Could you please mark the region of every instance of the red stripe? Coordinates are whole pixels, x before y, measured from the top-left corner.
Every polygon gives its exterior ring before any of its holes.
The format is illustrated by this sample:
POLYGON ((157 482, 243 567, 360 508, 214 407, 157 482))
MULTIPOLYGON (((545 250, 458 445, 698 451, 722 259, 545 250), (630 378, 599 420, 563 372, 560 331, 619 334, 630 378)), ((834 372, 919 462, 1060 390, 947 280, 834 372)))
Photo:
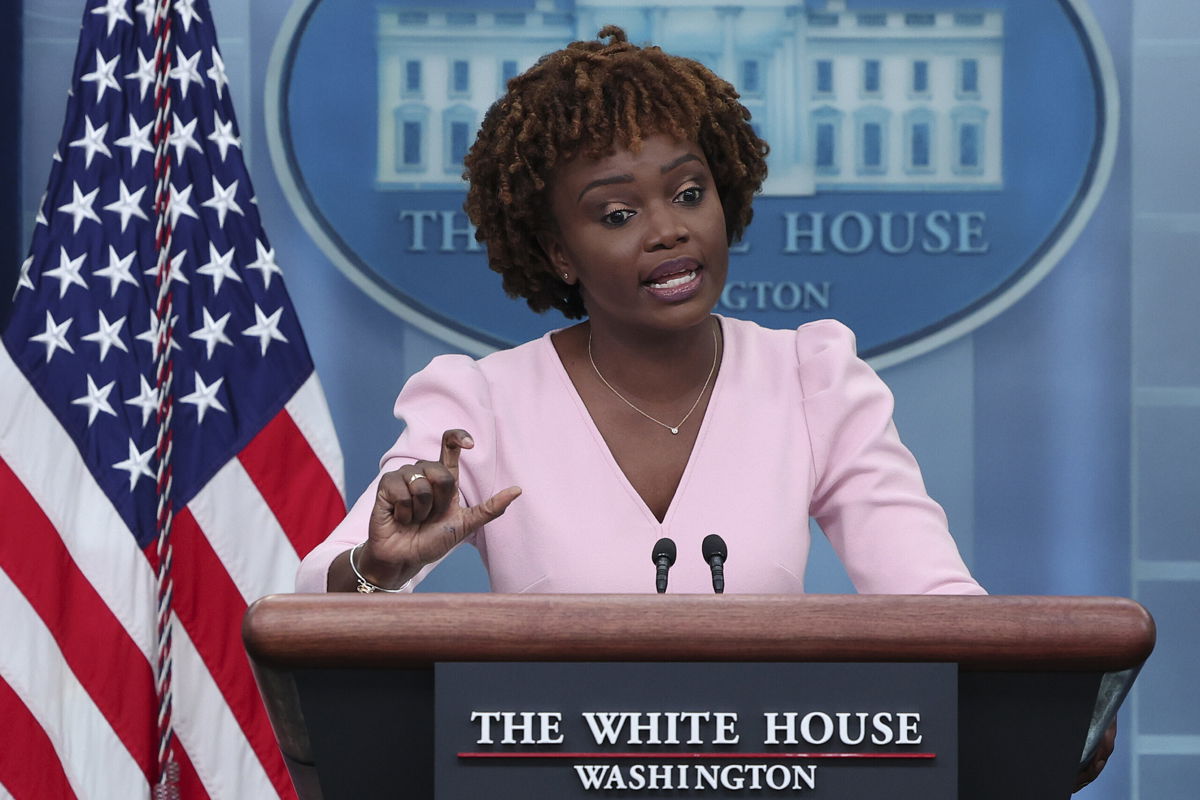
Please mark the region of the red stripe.
POLYGON ((286 410, 281 412, 262 429, 240 453, 239 459, 301 558, 325 538, 346 514, 344 501, 325 467, 286 410))
POLYGON ((173 575, 174 589, 173 607, 265 771, 281 797, 292 798, 296 796, 255 683, 240 635, 241 621, 247 607, 242 597, 190 512, 185 507, 175 516, 171 537, 174 561, 173 575))
POLYGON ((72 800, 76 797, 67 779, 58 755, 44 730, 9 684, 0 677, 0 718, 3 722, 5 744, 0 749, 0 782, 16 800, 43 798, 58 798, 72 800))
POLYGON ((935 753, 816 752, 745 753, 741 752, 522 752, 485 751, 481 752, 460 752, 456 754, 458 758, 467 759, 569 759, 592 760, 629 759, 662 760, 724 760, 747 759, 751 760, 776 759, 862 759, 923 760, 937 758, 935 753))
POLYGON ((178 782, 179 796, 182 800, 208 800, 209 796, 198 776, 188 755, 176 738, 173 749, 176 762, 179 766, 179 778, 178 782))
POLYGON ((0 565, 31 604, 54 637, 69 667, 150 782, 154 773, 154 738, 156 705, 153 675, 149 662, 77 566, 49 519, 4 461, 0 459, 0 508, 4 508, 6 534, 0 537, 0 565))

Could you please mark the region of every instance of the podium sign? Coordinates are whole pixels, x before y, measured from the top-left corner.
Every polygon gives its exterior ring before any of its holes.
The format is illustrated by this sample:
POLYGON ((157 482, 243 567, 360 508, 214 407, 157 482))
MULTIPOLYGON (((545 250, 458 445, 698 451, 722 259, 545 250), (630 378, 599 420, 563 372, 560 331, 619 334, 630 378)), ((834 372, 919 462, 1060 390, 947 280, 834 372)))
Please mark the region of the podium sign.
POLYGON ((435 667, 435 787, 438 800, 485 796, 493 799, 629 797, 698 797, 715 798, 808 796, 828 800, 883 796, 899 800, 953 800, 958 790, 957 664, 926 663, 609 663, 438 663, 435 667))

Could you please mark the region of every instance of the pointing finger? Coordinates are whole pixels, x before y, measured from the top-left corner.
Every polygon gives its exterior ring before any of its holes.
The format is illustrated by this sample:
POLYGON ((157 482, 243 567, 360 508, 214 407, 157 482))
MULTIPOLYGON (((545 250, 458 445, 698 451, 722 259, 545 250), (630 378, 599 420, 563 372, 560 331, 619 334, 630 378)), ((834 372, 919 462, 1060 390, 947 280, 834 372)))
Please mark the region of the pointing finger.
POLYGON ((474 445, 473 439, 469 433, 462 429, 451 429, 445 431, 442 436, 440 461, 451 473, 457 482, 460 449, 471 449, 474 445))

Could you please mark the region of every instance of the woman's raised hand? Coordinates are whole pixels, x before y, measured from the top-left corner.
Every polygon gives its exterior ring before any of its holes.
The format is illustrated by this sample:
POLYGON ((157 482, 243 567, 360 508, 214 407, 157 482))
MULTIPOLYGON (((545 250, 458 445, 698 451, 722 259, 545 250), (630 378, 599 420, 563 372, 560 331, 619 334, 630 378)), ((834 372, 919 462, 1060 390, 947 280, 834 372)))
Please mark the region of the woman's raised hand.
POLYGON ((508 487, 475 506, 463 506, 459 500, 458 484, 460 450, 473 448, 474 443, 469 433, 461 429, 446 430, 442 437, 440 458, 436 461, 419 461, 383 475, 379 482, 368 530, 368 540, 355 559, 359 569, 369 581, 385 587, 399 586, 414 575, 423 567, 440 559, 476 529, 501 515, 522 491, 517 487, 508 487))

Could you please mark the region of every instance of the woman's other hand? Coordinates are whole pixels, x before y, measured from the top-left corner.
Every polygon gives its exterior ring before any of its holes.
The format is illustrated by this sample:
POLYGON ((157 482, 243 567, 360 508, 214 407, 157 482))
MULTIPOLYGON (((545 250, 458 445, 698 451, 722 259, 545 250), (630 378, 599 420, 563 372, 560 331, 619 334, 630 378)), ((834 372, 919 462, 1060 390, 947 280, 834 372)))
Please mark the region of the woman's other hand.
POLYGON ((1117 730, 1117 722, 1115 717, 1098 744, 1092 758, 1086 766, 1080 771, 1073 792, 1077 792, 1092 782, 1104 768, 1114 749, 1117 730))

